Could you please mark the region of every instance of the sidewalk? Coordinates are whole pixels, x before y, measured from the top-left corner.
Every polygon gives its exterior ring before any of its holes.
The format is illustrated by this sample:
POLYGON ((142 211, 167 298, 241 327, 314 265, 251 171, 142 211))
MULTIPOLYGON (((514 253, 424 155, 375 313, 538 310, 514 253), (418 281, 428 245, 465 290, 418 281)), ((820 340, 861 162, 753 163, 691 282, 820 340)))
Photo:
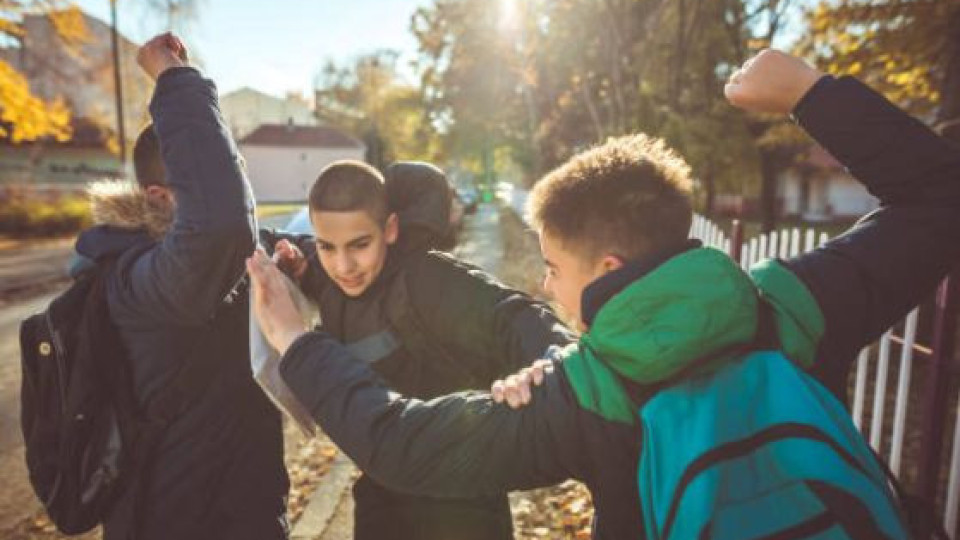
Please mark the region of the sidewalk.
POLYGON ((67 266, 73 252, 74 238, 62 239, 15 240, 7 239, 0 239, 0 307, 12 300, 34 295, 48 290, 51 285, 59 285, 68 279, 67 266))

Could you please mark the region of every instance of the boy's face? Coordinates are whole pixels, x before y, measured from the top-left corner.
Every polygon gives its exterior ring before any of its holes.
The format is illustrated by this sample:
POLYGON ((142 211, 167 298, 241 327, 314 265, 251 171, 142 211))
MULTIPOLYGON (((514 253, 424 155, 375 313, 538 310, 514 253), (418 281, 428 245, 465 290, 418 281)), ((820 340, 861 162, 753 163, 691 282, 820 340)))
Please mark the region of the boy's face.
POLYGON ((579 330, 584 330, 581 311, 581 299, 584 289, 591 283, 608 272, 620 267, 623 263, 614 255, 603 255, 590 260, 564 247, 560 240, 546 231, 540 231, 540 245, 546 268, 546 273, 542 287, 573 319, 579 330))
POLYGON ((311 222, 316 238, 318 259, 326 272, 346 295, 353 297, 359 296, 376 280, 384 266, 389 246, 398 239, 398 217, 392 213, 383 226, 363 209, 355 211, 311 211, 311 222))

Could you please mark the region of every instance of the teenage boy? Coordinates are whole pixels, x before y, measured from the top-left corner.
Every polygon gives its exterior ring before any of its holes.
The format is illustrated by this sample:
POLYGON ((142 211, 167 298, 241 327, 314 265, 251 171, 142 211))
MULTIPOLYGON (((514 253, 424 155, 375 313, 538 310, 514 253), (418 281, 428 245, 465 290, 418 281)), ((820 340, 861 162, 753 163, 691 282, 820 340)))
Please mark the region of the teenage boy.
MULTIPOLYGON (((394 390, 424 400, 458 390, 487 388, 495 380, 541 359, 548 347, 570 343, 569 333, 546 306, 517 291, 506 288, 480 270, 432 248, 447 238, 452 194, 444 173, 430 164, 403 162, 388 167, 382 175, 369 165, 355 161, 340 161, 325 168, 309 192, 309 214, 315 234, 316 256, 307 257, 289 241, 282 240, 275 245, 275 257, 290 270, 304 292, 320 307, 321 329, 346 346, 362 363, 370 365, 394 390)), ((512 523, 505 491, 485 493, 478 497, 446 499, 399 494, 364 474, 354 485, 355 537, 359 540, 512 539, 512 523)))
POLYGON ((845 234, 810 253, 785 261, 768 261, 747 277, 720 254, 686 244, 691 214, 687 171, 681 160, 661 143, 641 136, 618 139, 574 157, 535 187, 530 206, 548 268, 545 285, 563 306, 578 314, 586 330, 576 347, 565 349, 561 363, 545 377, 528 407, 514 411, 480 394, 448 396, 425 403, 396 396, 327 334, 304 331, 275 269, 258 253, 246 263, 254 281, 256 310, 269 338, 285 354, 280 371, 326 432, 366 471, 386 484, 414 492, 459 495, 544 485, 569 477, 581 479, 591 490, 596 511, 595 538, 643 537, 645 514, 637 490, 637 463, 643 442, 631 415, 635 392, 664 380, 725 348, 752 344, 761 319, 756 308, 757 293, 769 305, 780 348, 790 358, 811 368, 827 386, 840 395, 854 355, 932 291, 960 254, 960 151, 853 78, 825 76, 796 58, 766 50, 734 74, 724 91, 732 104, 754 112, 793 114, 800 125, 845 165, 881 202, 881 206, 845 234))
POLYGON ((95 226, 79 235, 75 274, 94 261, 117 257, 106 286, 110 316, 129 355, 134 398, 145 409, 150 408, 189 363, 202 363, 191 372, 208 380, 197 395, 184 395, 178 412, 147 457, 137 481, 124 489, 103 525, 104 539, 286 539, 285 515, 288 480, 284 466, 281 417, 252 378, 247 347, 248 308, 246 291, 236 291, 244 275, 244 259, 255 244, 253 202, 234 144, 220 115, 215 85, 187 64, 184 45, 172 34, 163 34, 147 42, 138 52, 138 64, 157 82, 150 108, 154 124, 140 134, 133 151, 137 184, 107 183, 92 187, 95 226))

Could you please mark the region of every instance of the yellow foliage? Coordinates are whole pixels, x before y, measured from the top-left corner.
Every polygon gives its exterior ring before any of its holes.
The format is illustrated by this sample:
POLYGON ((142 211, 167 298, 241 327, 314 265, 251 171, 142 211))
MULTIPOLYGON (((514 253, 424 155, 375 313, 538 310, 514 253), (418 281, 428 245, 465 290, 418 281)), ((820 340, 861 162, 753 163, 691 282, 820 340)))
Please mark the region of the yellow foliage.
POLYGON ((14 144, 46 137, 52 137, 58 141, 67 141, 71 136, 70 111, 60 99, 50 102, 46 102, 31 93, 27 80, 7 63, 0 59, 0 113, 0 121, 12 127, 8 130, 4 128, 2 135, 9 137, 14 144))
POLYGON ((63 9, 48 12, 47 15, 58 36, 65 42, 70 45, 76 45, 89 41, 89 37, 83 15, 82 11, 75 5, 71 5, 63 9))

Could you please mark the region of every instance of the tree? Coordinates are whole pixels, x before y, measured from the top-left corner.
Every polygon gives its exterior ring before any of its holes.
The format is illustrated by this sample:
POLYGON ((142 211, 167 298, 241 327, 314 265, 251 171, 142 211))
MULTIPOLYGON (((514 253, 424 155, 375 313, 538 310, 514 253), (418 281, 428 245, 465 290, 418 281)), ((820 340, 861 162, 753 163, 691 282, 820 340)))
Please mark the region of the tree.
POLYGON ((418 88, 402 82, 397 72, 398 52, 386 50, 360 56, 345 66, 328 61, 315 79, 315 91, 317 114, 320 119, 345 129, 362 139, 367 147, 367 161, 380 168, 397 159, 432 160, 438 157, 432 131, 426 119, 418 88))
POLYGON ((960 140, 960 4, 952 0, 836 0, 820 3, 806 14, 810 32, 801 44, 802 50, 813 56, 820 65, 831 72, 843 72, 858 76, 912 113, 928 120, 955 140, 960 140))
POLYGON ((67 140, 71 137, 70 112, 62 99, 45 100, 33 93, 26 78, 15 67, 13 56, 26 32, 21 21, 25 14, 40 13, 49 19, 57 38, 72 46, 81 44, 87 36, 82 14, 76 6, 69 2, 54 0, 4 0, 0 5, 0 38, 14 46, 6 49, 14 54, 0 56, 0 136, 17 143, 51 137, 59 141, 67 140))

